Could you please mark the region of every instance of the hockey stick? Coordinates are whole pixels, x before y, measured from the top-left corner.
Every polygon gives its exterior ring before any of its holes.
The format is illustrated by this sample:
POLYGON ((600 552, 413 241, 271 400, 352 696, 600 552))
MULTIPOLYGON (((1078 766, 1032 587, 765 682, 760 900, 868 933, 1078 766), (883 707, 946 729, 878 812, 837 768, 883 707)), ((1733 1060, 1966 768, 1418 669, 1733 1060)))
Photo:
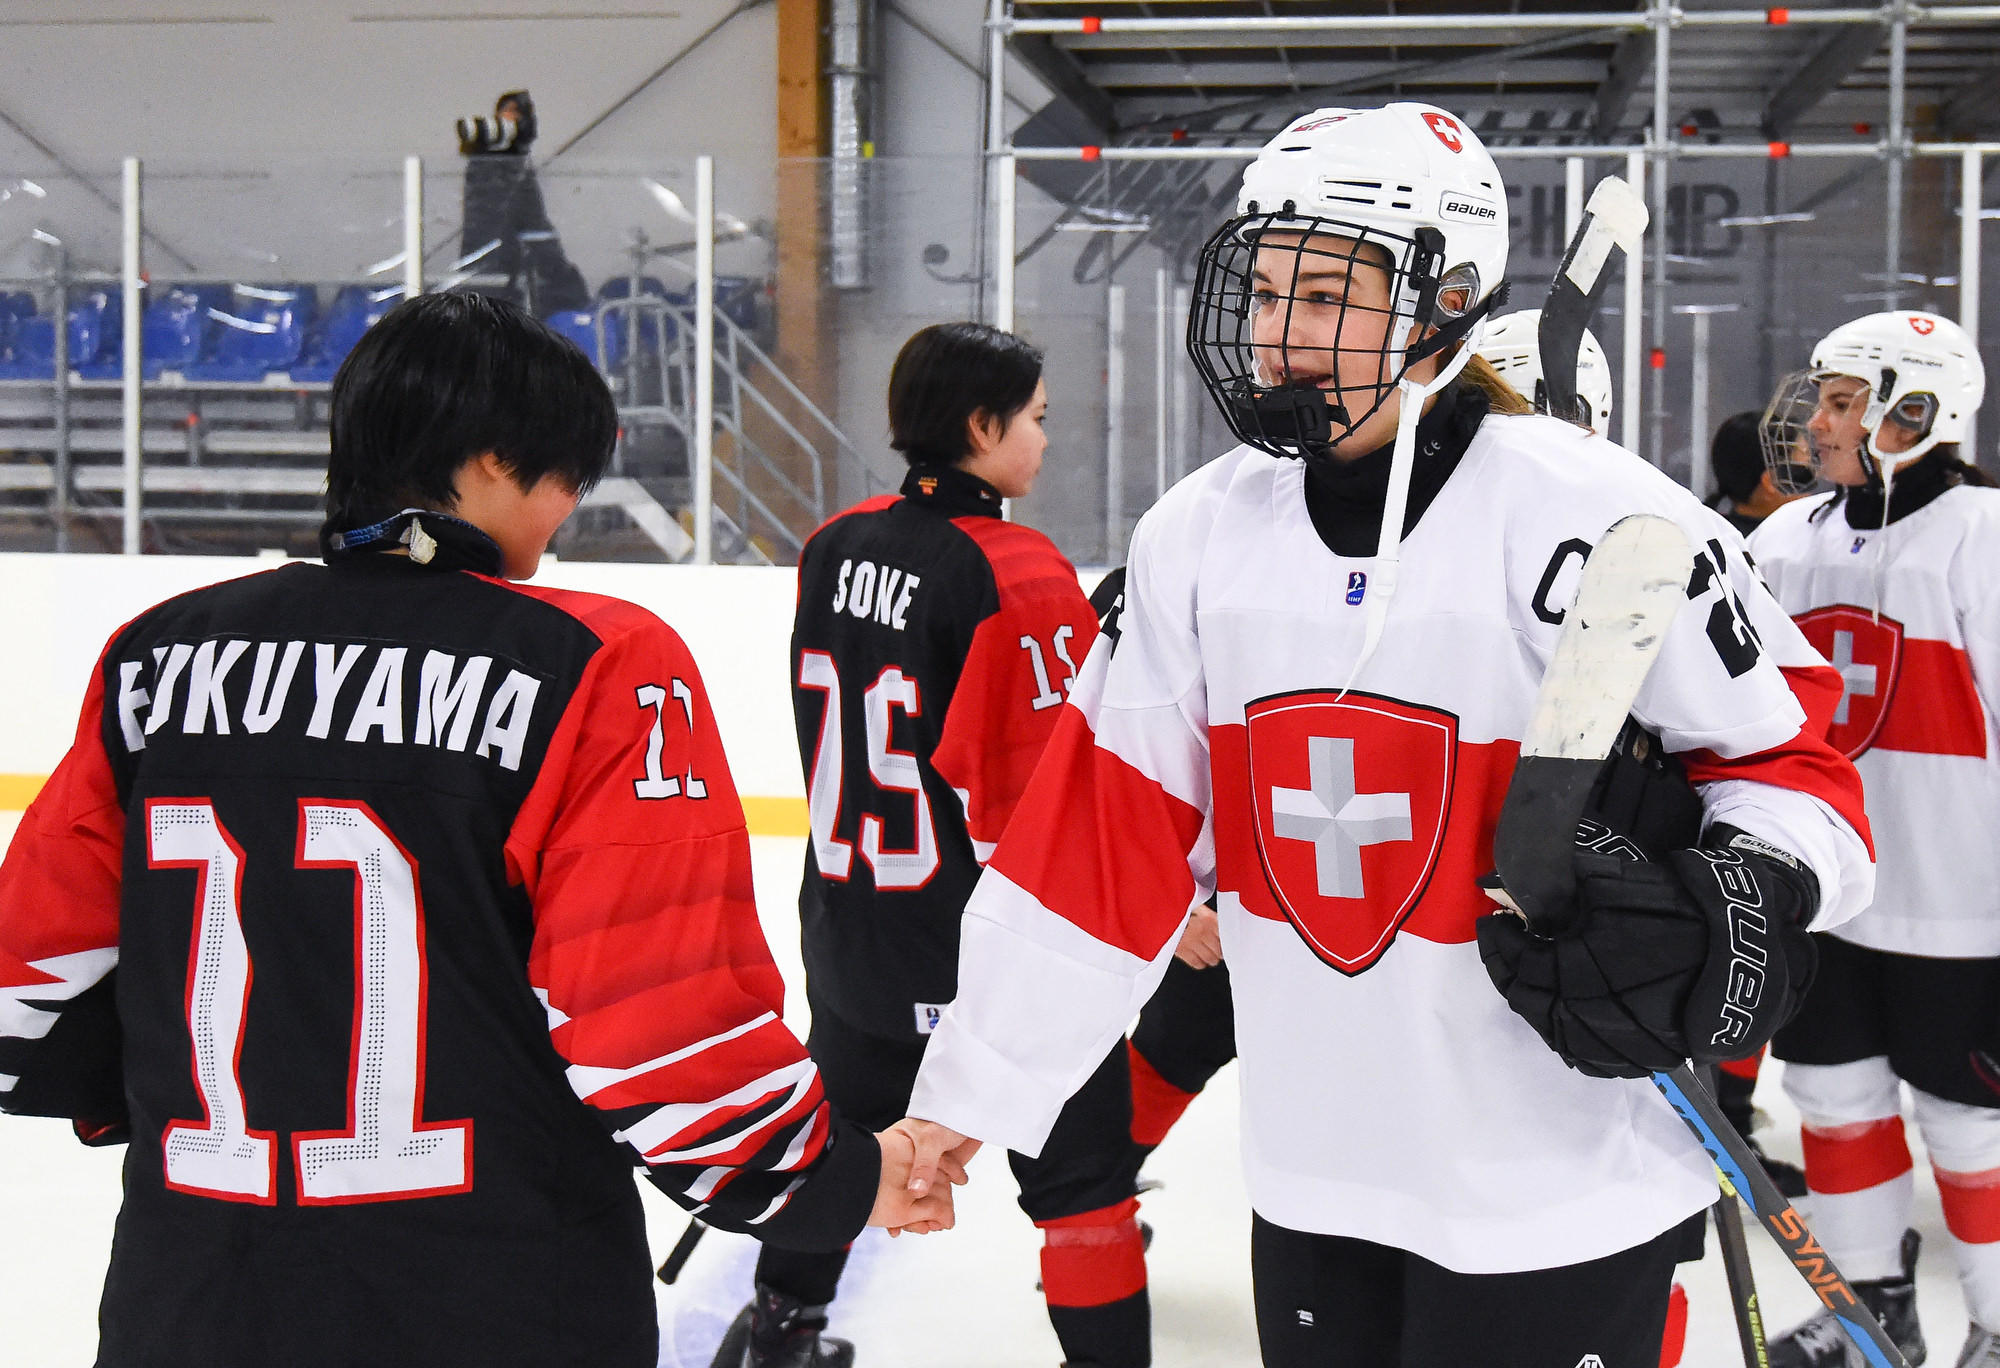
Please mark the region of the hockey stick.
MULTIPOLYGON (((1638 514, 1614 524, 1586 559, 1578 589, 1541 686, 1496 830, 1493 855, 1503 889, 1537 934, 1559 933, 1569 914, 1574 888, 1574 833, 1596 776, 1633 706, 1684 594, 1692 563, 1686 537, 1670 519, 1638 514)), ((1651 1077, 1736 1191, 1745 1195, 1754 1212, 1872 1368, 1909 1368, 1905 1360, 1693 1073, 1686 1063, 1651 1077)))
POLYGON ((1727 1176, 1718 1172, 1723 1194, 1712 1210, 1746 1368, 1769 1368, 1768 1347, 1750 1261, 1737 1190, 1727 1176))
MULTIPOLYGON (((1738 1191, 1728 1177, 1719 1167, 1716 1171, 1723 1192, 1711 1212, 1714 1222, 1746 1368, 1769 1368, 1767 1340, 1746 1241, 1738 1191)), ((1716 1095, 1718 1070, 1712 1066, 1700 1070, 1697 1076, 1710 1095, 1716 1095)))
POLYGON ((1604 270, 1614 245, 1636 259, 1650 217, 1640 196, 1621 178, 1607 176, 1593 190, 1577 233, 1568 246, 1541 311, 1537 335, 1547 413, 1560 418, 1587 422, 1590 416, 1579 411, 1576 372, 1581 339, 1609 280, 1604 270))
POLYGON ((661 1282, 670 1285, 674 1284, 708 1228, 699 1218, 691 1218, 686 1228, 667 1257, 660 1266, 656 1275, 661 1282))
POLYGON ((1722 1115, 1720 1108, 1685 1064, 1673 1070, 1654 1074, 1652 1080, 1695 1135, 1728 1182, 1745 1200, 1792 1264, 1836 1319, 1865 1362, 1875 1368, 1908 1368, 1906 1360, 1812 1234, 1787 1198, 1781 1195, 1746 1142, 1722 1115))

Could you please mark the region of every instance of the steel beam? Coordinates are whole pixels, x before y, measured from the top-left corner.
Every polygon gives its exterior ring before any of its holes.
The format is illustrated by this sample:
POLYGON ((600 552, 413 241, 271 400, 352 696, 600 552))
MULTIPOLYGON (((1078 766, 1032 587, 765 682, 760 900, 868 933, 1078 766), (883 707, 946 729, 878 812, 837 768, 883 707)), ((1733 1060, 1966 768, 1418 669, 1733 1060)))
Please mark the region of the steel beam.
POLYGON ((1654 45, 1650 35, 1641 32, 1627 34, 1620 42, 1612 57, 1607 75, 1598 90, 1592 123, 1593 135, 1603 142, 1614 135, 1641 82, 1652 65, 1654 45))
POLYGON ((1879 49, 1886 34, 1878 26, 1853 26, 1836 31, 1815 50, 1804 65, 1769 98, 1759 121, 1766 138, 1783 139, 1802 117, 1879 49))
MULTIPOLYGON (((1548 84, 1580 85, 1597 82, 1604 70, 1604 62, 1585 59, 1560 59, 1515 67, 1503 73, 1497 69, 1517 59, 1508 48, 1447 62, 1391 65, 1371 62, 1295 59, 1291 67, 1304 89, 1289 91, 1285 98, 1297 104, 1323 93, 1350 93, 1389 85, 1418 86, 1447 79, 1465 82, 1505 81, 1508 86, 1548 84)), ((1285 85, 1284 72, 1272 63, 1247 59, 1186 63, 1122 60, 1095 62, 1085 69, 1090 80, 1100 88, 1140 86, 1153 87, 1193 85, 1203 88, 1249 87, 1266 88, 1285 85)))
POLYGON ((1147 130, 1201 117, 1219 118, 1253 114, 1274 109, 1303 112, 1338 96, 1373 90, 1386 85, 1416 83, 1438 79, 1452 73, 1537 57, 1585 44, 1606 41, 1613 31, 1598 29, 1581 29, 1539 40, 1443 60, 1392 64, 1346 78, 1277 96, 1226 103, 1199 110, 1184 110, 1170 117, 1133 125, 1130 131, 1147 130))
POLYGON ((1053 92, 1068 103, 1105 137, 1111 136, 1118 128, 1112 99, 1091 77, 1077 61, 1048 37, 1037 34, 1016 34, 1009 41, 1009 49, 1053 92))

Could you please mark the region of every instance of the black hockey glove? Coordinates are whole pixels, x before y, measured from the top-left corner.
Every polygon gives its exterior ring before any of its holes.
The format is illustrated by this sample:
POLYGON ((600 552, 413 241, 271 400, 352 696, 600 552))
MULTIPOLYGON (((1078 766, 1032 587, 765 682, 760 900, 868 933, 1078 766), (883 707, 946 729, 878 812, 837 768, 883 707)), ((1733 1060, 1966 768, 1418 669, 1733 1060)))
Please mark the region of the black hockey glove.
POLYGON ((1578 850, 1576 916, 1553 938, 1536 935, 1512 912, 1480 918, 1476 933, 1487 971, 1512 1006, 1573 1069, 1597 1077, 1640 1077, 1693 1060, 1697 1065, 1741 1057, 1762 1046, 1798 1009, 1813 975, 1816 951, 1804 927, 1818 909, 1817 879, 1802 862, 1756 837, 1717 823, 1700 848, 1672 851, 1663 866, 1578 850))

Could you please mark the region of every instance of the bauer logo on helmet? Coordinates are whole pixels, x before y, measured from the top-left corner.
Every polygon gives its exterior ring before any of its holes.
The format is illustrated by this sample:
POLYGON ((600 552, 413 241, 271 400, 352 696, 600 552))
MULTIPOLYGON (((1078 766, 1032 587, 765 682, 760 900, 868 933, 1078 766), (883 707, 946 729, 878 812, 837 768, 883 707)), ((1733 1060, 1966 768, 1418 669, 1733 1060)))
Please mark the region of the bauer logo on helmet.
POLYGON ((1442 144, 1455 154, 1463 151, 1463 142, 1459 126, 1453 118, 1446 114, 1435 112, 1425 112, 1422 116, 1423 120, 1442 144))
POLYGON ((1453 219, 1476 223, 1498 222, 1500 213, 1496 206, 1463 194, 1448 191, 1440 196, 1438 213, 1441 218, 1453 219))

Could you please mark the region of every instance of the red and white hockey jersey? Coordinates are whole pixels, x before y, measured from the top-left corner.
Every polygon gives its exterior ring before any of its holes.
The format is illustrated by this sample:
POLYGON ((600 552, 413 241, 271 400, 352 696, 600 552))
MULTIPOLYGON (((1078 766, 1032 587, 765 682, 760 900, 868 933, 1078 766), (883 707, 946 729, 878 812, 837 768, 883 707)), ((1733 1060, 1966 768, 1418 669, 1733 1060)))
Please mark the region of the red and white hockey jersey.
POLYGON ((1180 483, 1142 520, 1134 538, 1119 637, 1096 646, 1041 764, 965 914, 958 995, 929 1046, 911 1113, 1022 1151, 1039 1149, 1061 1105, 1153 992, 1188 910, 1215 891, 1235 989, 1246 1168, 1255 1210, 1289 1229, 1367 1238, 1469 1273, 1517 1271, 1598 1258, 1650 1238, 1715 1199, 1711 1164, 1648 1082, 1593 1079, 1568 1070, 1494 990, 1477 954, 1475 920, 1493 909, 1473 881, 1492 867, 1491 836, 1526 723, 1584 555, 1614 520, 1641 510, 1674 517, 1699 549, 1690 602, 1678 618, 1635 711, 1688 765, 1710 812, 1804 857, 1821 880, 1823 925, 1865 906, 1873 881, 1857 776, 1806 717, 1836 697, 1829 671, 1756 580, 1732 528, 1647 464, 1567 423, 1527 416, 1489 417, 1403 546, 1401 578, 1379 647, 1342 697, 1362 640, 1370 561, 1334 555, 1309 522, 1302 465, 1240 447, 1180 483))
POLYGON ((1829 740, 1854 760, 1866 784, 1868 816, 1882 852, 1875 901, 1837 932, 1852 943, 1897 953, 1947 958, 2000 957, 2000 846, 1992 837, 1992 815, 2000 809, 2000 754, 1994 711, 2000 695, 2000 490, 1958 485, 1883 529, 1851 527, 1840 508, 1815 518, 1834 496, 1795 501, 1772 514, 1753 536, 1752 552, 1775 597, 1842 677, 1842 689, 1829 740))

